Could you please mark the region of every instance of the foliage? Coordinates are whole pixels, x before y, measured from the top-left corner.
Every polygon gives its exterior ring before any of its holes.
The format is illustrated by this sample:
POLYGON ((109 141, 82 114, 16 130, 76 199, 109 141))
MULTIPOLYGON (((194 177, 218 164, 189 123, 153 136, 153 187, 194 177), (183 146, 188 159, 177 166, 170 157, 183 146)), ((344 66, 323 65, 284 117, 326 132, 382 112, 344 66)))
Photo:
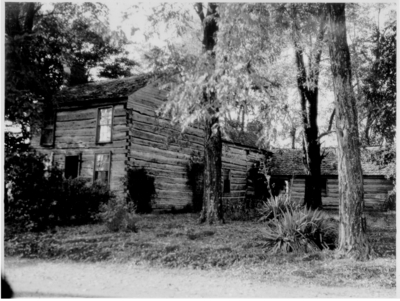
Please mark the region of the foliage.
POLYGON ((29 152, 19 153, 12 156, 7 156, 5 162, 5 181, 7 191, 5 205, 5 220, 6 224, 12 224, 23 230, 42 230, 53 227, 57 224, 58 219, 55 213, 57 212, 57 200, 60 196, 63 180, 61 171, 56 169, 51 172, 47 177, 45 171, 44 156, 39 155, 32 151, 29 152))
POLYGON ((394 21, 382 30, 382 32, 376 32, 372 38, 377 41, 373 50, 376 58, 368 75, 364 80, 363 92, 365 96, 365 106, 368 112, 369 120, 367 121, 371 136, 375 137, 375 141, 379 142, 385 139, 389 144, 394 142, 396 131, 396 42, 396 21, 394 21))
MULTIPOLYGON (((7 2, 5 8, 5 26, 6 30, 5 47, 5 119, 20 126, 23 141, 30 137, 42 127, 42 111, 53 106, 55 101, 54 96, 63 84, 80 80, 84 82, 88 82, 88 70, 112 55, 120 53, 127 41, 122 31, 110 32, 108 24, 108 9, 104 4, 96 3, 55 3, 50 5, 52 11, 46 10, 50 6, 38 3, 27 3, 7 2), (79 76, 67 75, 78 71, 79 76)), ((14 141, 8 139, 9 144, 14 141)))
POLYGON ((100 77, 109 78, 115 78, 128 77, 133 75, 131 71, 132 67, 138 66, 139 64, 137 62, 126 57, 117 57, 119 58, 115 58, 113 62, 109 63, 104 62, 99 65, 102 67, 102 71, 101 69, 98 74, 100 77))
POLYGON ((270 250, 271 253, 284 252, 306 252, 332 248, 335 246, 335 242, 337 235, 336 225, 329 219, 325 213, 319 210, 313 210, 305 208, 299 208, 293 209, 287 207, 281 211, 281 215, 269 221, 264 230, 264 236, 268 241, 266 245, 270 250))
POLYGON ((136 224, 138 220, 134 213, 134 209, 131 203, 129 204, 124 200, 117 198, 113 198, 109 202, 102 205, 99 216, 108 229, 113 232, 123 231, 128 232, 128 231, 137 232, 137 228, 136 224))
POLYGON ((201 153, 192 153, 192 154, 186 167, 186 170, 188 179, 187 183, 190 187, 193 193, 192 200, 192 204, 191 208, 193 212, 200 212, 202 208, 203 204, 203 197, 204 185, 203 181, 204 165, 204 157, 199 154, 201 153))
POLYGON ((38 154, 32 151, 13 154, 6 157, 5 166, 6 197, 5 204, 5 220, 6 224, 11 225, 17 228, 21 231, 40 231, 62 225, 78 225, 96 222, 100 205, 108 200, 113 198, 113 194, 104 184, 96 182, 92 184, 83 179, 64 179, 62 170, 55 167, 51 169, 45 170, 46 157, 38 154))
POLYGON ((154 182, 155 181, 154 177, 148 174, 145 168, 136 169, 129 169, 125 180, 125 184, 128 190, 127 202, 133 204, 136 213, 150 213, 154 204, 154 197, 156 196, 156 192, 154 182))
POLYGON ((71 178, 63 181, 60 193, 61 194, 57 201, 56 211, 56 215, 58 218, 58 225, 79 225, 92 223, 98 221, 98 214, 101 206, 109 201, 112 201, 115 197, 106 184, 96 181, 92 183, 86 179, 82 178, 71 179, 71 178))
POLYGON ((262 204, 260 208, 258 208, 258 212, 261 217, 260 217, 259 221, 268 221, 272 219, 279 219, 285 212, 290 211, 297 211, 301 209, 301 205, 298 203, 291 200, 289 194, 280 194, 276 196, 270 196, 267 201, 262 204))

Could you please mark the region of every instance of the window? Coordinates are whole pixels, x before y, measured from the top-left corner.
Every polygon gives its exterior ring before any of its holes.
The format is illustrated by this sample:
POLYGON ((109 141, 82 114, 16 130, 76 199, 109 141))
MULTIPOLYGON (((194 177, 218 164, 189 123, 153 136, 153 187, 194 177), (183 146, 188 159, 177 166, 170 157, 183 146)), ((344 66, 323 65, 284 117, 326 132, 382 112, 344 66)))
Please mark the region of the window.
POLYGON ((112 141, 112 120, 113 110, 112 106, 107 108, 102 108, 98 110, 97 134, 97 143, 108 143, 112 141))
POLYGON ((50 109, 45 110, 45 115, 43 125, 41 132, 41 136, 40 145, 43 146, 53 146, 54 144, 55 130, 55 113, 50 109))
POLYGON ((73 155, 67 156, 65 158, 65 170, 64 168, 65 177, 66 179, 71 178, 73 179, 78 177, 79 175, 81 159, 81 154, 77 155, 73 155))
POLYGON ((231 192, 230 185, 230 170, 228 169, 224 169, 223 172, 223 193, 229 193, 231 192))
POLYGON ((107 153, 109 154, 95 154, 94 171, 94 181, 99 180, 105 183, 109 183, 110 173, 111 153, 107 153))

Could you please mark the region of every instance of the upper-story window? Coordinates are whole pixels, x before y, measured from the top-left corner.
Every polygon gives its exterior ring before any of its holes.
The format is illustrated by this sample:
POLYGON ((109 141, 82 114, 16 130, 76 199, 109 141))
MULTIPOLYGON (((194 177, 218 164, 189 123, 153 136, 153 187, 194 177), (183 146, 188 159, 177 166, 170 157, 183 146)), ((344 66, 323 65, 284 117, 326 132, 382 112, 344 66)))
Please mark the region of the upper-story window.
POLYGON ((43 146, 54 146, 55 128, 55 113, 50 109, 46 109, 45 112, 44 120, 42 129, 41 134, 40 145, 43 146))
POLYGON ((108 143, 112 141, 112 129, 113 109, 112 107, 109 107, 105 108, 100 108, 98 111, 97 133, 97 143, 108 143))

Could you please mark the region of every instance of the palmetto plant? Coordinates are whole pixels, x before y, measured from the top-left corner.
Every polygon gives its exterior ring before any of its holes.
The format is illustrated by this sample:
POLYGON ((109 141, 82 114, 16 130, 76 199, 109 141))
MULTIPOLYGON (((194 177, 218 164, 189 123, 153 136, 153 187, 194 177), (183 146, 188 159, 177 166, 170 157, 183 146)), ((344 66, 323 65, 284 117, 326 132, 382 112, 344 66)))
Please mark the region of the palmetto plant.
POLYGON ((281 194, 277 196, 270 195, 272 196, 266 200, 268 201, 263 203, 261 207, 257 209, 260 216, 259 221, 264 222, 270 220, 274 218, 278 218, 281 214, 287 211, 288 209, 295 210, 300 208, 300 204, 291 200, 289 194, 281 194))
POLYGON ((263 234, 267 241, 266 245, 270 250, 271 253, 284 252, 307 252, 331 248, 334 246, 337 234, 336 227, 330 218, 323 212, 319 210, 313 210, 305 208, 299 208, 293 209, 288 206, 271 220, 267 222, 266 228, 263 229, 263 234))

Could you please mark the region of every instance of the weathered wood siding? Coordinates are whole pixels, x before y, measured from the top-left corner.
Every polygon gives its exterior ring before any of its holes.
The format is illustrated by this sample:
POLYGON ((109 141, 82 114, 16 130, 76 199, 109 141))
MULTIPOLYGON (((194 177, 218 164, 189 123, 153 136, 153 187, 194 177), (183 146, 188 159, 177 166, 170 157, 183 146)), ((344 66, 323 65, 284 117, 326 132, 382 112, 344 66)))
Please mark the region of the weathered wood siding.
POLYGON ((129 117, 128 121, 129 127, 128 152, 128 167, 132 167, 139 168, 144 167, 155 179, 155 185, 157 194, 155 208, 170 208, 174 207, 178 209, 192 203, 192 193, 191 189, 187 183, 187 165, 192 152, 196 152, 203 153, 203 133, 201 129, 193 127, 187 130, 182 134, 179 129, 172 127, 167 119, 157 117, 156 111, 162 104, 165 97, 165 93, 150 86, 141 89, 129 97, 127 106, 129 117))
POLYGON ((253 188, 247 186, 247 174, 252 165, 253 164, 265 158, 264 154, 260 151, 253 148, 231 144, 224 143, 223 148, 222 169, 229 169, 230 171, 231 193, 223 193, 223 201, 227 202, 235 200, 237 201, 244 200, 249 189, 253 188))
POLYGON ((98 108, 85 108, 77 110, 61 110, 57 112, 55 132, 55 140, 54 147, 44 147, 40 146, 40 136, 35 136, 30 143, 33 147, 42 153, 49 154, 53 153, 53 164, 57 164, 60 168, 64 169, 65 165, 65 156, 81 154, 82 158, 80 176, 89 179, 93 179, 94 159, 96 153, 106 153, 111 152, 110 188, 118 193, 123 192, 122 180, 126 173, 125 164, 127 150, 128 126, 127 128, 126 110, 123 104, 114 105, 112 142, 104 144, 96 144, 96 132, 98 108))
MULTIPOLYGON (((386 199, 388 192, 393 189, 393 185, 391 181, 379 176, 364 176, 364 192, 365 210, 376 210, 381 208, 383 203, 386 199)), ((326 209, 337 209, 339 204, 339 197, 338 178, 333 177, 329 177, 327 180, 327 196, 323 196, 322 199, 323 207, 326 209)), ((292 198, 300 202, 302 202, 304 198, 305 181, 304 177, 302 178, 297 178, 295 177, 293 181, 292 192, 292 198)))

